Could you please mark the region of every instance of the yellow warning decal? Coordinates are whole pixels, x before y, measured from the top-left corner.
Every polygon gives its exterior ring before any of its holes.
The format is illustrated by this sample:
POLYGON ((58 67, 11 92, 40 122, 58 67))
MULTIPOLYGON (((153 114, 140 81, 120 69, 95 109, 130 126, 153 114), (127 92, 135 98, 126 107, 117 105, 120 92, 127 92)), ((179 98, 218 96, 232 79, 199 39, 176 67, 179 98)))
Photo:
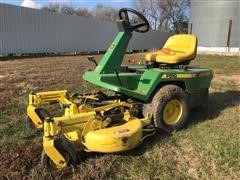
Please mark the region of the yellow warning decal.
POLYGON ((116 46, 115 43, 112 43, 108 49, 109 50, 111 50, 112 51, 115 47, 116 46))

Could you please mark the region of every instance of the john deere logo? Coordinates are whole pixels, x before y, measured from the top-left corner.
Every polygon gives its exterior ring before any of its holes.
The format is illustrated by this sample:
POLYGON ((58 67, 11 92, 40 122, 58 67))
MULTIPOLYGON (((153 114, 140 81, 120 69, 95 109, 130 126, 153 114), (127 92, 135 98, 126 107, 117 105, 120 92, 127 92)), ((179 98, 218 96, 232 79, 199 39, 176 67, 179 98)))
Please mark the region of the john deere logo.
POLYGON ((115 48, 115 44, 114 43, 110 45, 112 46, 109 47, 110 50, 113 50, 115 48))

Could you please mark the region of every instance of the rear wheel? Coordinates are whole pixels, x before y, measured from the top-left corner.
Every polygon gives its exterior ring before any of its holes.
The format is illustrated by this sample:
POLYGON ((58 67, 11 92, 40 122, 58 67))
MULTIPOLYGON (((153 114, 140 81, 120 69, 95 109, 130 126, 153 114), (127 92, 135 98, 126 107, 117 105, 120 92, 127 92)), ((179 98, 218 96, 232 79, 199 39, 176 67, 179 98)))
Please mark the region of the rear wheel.
POLYGON ((153 122, 156 128, 161 129, 167 132, 172 132, 180 129, 183 128, 187 121, 189 113, 189 106, 188 102, 187 97, 183 89, 175 85, 166 85, 161 88, 158 91, 154 96, 151 103, 146 105, 144 109, 146 115, 146 112, 150 113, 153 119, 153 122))

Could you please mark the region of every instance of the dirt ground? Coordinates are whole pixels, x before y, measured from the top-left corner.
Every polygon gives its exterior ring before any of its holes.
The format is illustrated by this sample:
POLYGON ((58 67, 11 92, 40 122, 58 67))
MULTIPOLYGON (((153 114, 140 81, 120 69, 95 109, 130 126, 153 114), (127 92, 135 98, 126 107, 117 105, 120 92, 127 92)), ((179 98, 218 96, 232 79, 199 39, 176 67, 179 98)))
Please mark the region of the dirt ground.
MULTIPOLYGON (((191 122, 188 128, 169 136, 161 132, 148 140, 136 150, 122 154, 115 154, 106 155, 90 153, 84 155, 82 163, 74 167, 69 167, 63 170, 49 171, 41 167, 40 163, 40 159, 42 148, 42 132, 33 129, 29 129, 26 125, 26 110, 28 98, 28 94, 32 91, 38 91, 66 89, 72 92, 76 91, 81 93, 94 92, 97 88, 83 81, 82 76, 83 72, 94 67, 93 63, 89 62, 86 56, 70 56, 23 58, 0 59, 0 159, 0 179, 109 179, 113 178, 128 179, 149 179, 153 178, 168 179, 240 179, 240 151, 239 131, 240 123, 239 109, 240 101, 240 61, 239 57, 227 57, 199 55, 192 65, 207 67, 213 69, 215 74, 210 90, 210 98, 207 109, 197 112, 192 112, 192 118, 196 122, 191 122)), ((126 63, 130 59, 136 63, 144 61, 144 54, 128 54, 125 58, 126 63)), ((95 55, 95 59, 99 60, 103 55, 95 55)))

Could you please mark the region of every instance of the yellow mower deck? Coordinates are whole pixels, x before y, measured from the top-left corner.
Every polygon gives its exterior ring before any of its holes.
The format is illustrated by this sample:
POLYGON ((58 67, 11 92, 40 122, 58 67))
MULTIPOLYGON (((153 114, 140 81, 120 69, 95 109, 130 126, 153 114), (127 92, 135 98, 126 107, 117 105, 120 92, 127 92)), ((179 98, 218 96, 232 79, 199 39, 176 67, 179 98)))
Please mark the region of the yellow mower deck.
POLYGON ((89 131, 83 138, 83 144, 87 149, 85 150, 89 151, 100 152, 109 153, 126 151, 134 148, 141 143, 144 137, 143 134, 143 122, 139 119, 136 118, 135 120, 132 120, 122 125, 107 128, 101 129, 94 131, 89 131))
POLYGON ((97 152, 110 153, 126 151, 134 148, 142 142, 144 138, 155 133, 155 129, 149 126, 151 122, 150 117, 137 118, 133 112, 136 110, 133 104, 119 99, 109 100, 104 101, 95 106, 91 106, 95 101, 99 101, 99 94, 94 95, 76 96, 73 98, 68 98, 67 91, 63 90, 64 91, 53 91, 49 92, 33 93, 29 95, 29 104, 27 111, 29 117, 37 128, 44 128, 43 145, 43 150, 50 160, 56 167, 61 168, 65 167, 68 163, 63 154, 63 150, 68 152, 72 156, 78 156, 74 153, 78 152, 78 147, 83 147, 84 150, 90 152, 97 152), (47 112, 46 114, 50 116, 43 117, 46 110, 38 108, 41 106, 53 103, 61 103, 63 107, 65 107, 63 116, 55 117, 51 117, 47 112), (56 140, 63 134, 68 143, 67 145, 56 145, 56 140), (121 111, 119 117, 113 117, 121 111))

